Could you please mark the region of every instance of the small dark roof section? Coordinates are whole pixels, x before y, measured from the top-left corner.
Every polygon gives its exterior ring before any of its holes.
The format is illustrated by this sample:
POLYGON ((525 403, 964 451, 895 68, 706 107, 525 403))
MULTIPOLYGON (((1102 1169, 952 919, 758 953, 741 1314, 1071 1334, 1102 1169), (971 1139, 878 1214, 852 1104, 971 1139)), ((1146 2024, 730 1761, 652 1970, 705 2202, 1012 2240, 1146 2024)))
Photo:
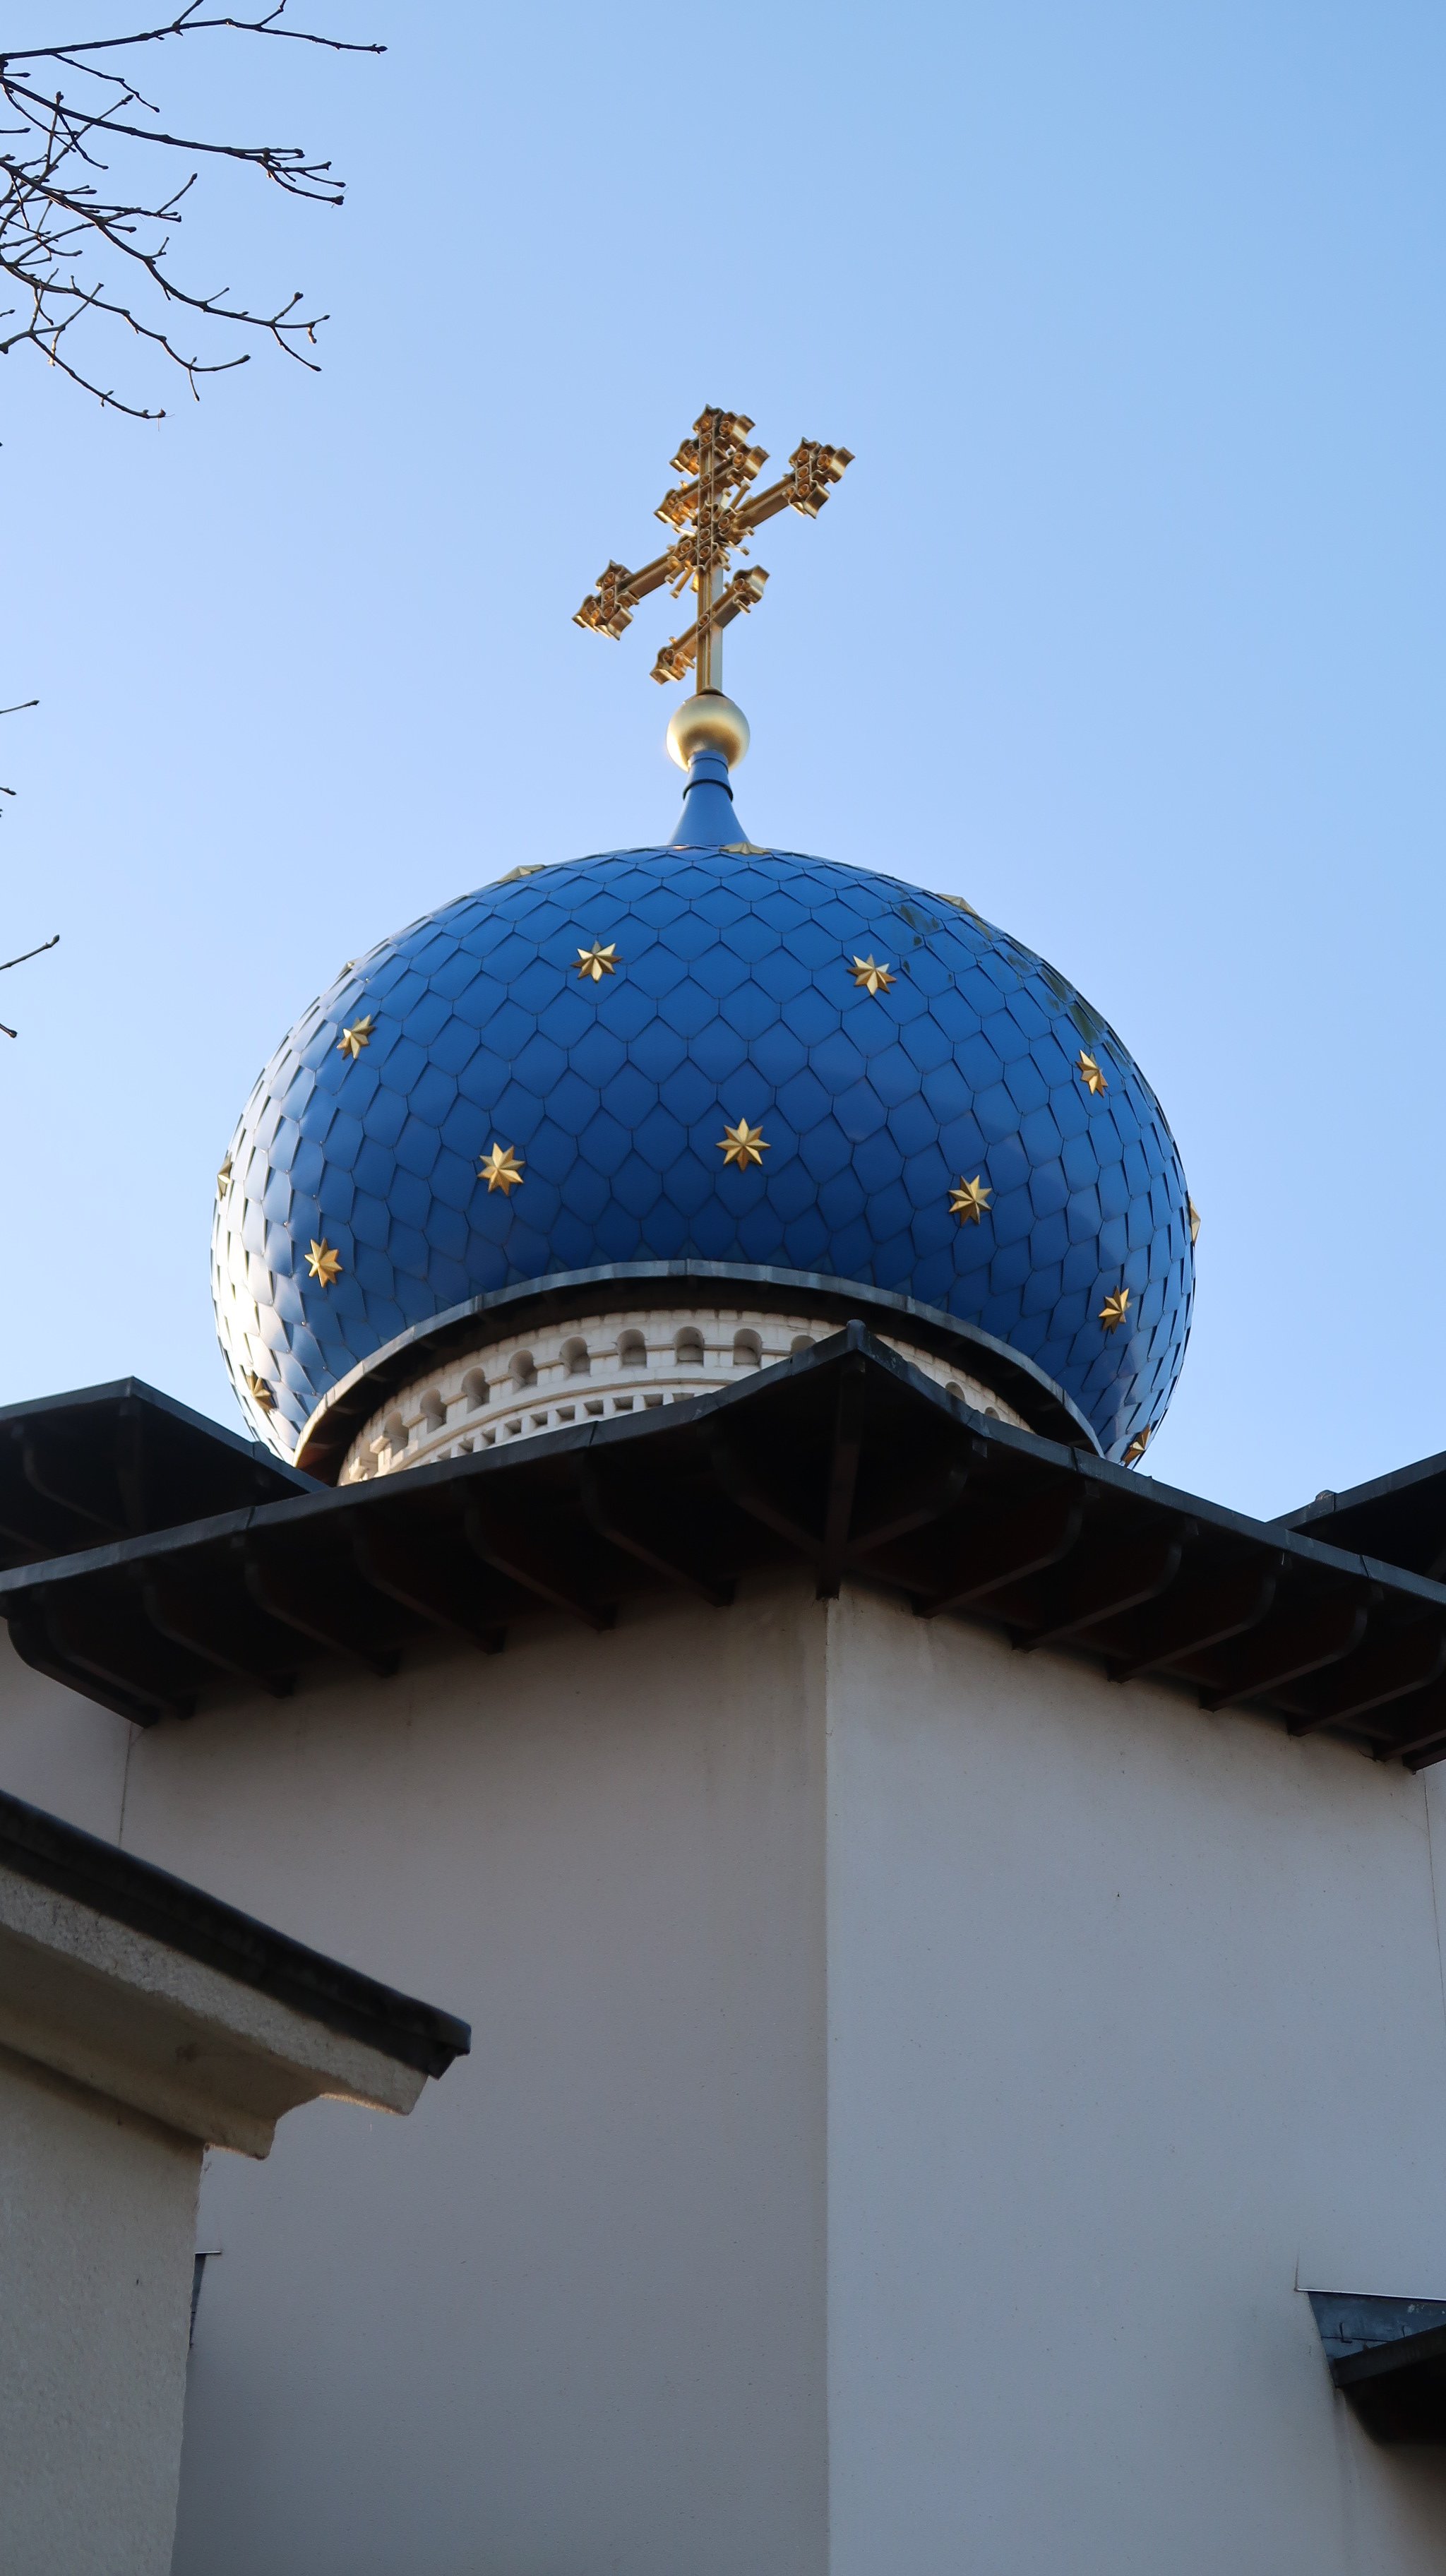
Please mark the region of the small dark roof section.
POLYGON ((1307 1532, 1336 1546, 1361 1550, 1440 1581, 1446 1574, 1446 1453, 1439 1453, 1347 1491, 1322 1493, 1314 1501, 1283 1517, 1280 1526, 1307 1532))
POLYGON ((111 1540, 149 1535, 157 1530, 311 1489, 312 1479, 278 1461, 261 1445, 236 1435, 133 1378, 75 1392, 0 1408, 0 1567, 35 1563, 111 1540))
POLYGON ((1446 2440, 1446 2303, 1352 2294, 1311 2292, 1309 2296, 1333 2380, 1374 2439, 1389 2444, 1440 2444, 1446 2440))
POLYGON ((635 1596, 674 1590, 725 1609, 740 1583, 763 1567, 801 1566, 826 1598, 848 1579, 889 1588, 919 1615, 988 1623, 1024 1651, 1045 1647, 1090 1659, 1121 1684, 1145 1677, 1174 1684, 1206 1711, 1257 1710, 1300 1737, 1322 1734, 1415 1769, 1446 1758, 1446 1585, 1186 1494, 1099 1458, 977 1414, 855 1321, 796 1357, 703 1396, 579 1424, 338 1488, 322 1488, 0 1574, 0 1608, 17 1652, 35 1668, 142 1725, 185 1716, 219 1690, 289 1694, 318 1662, 384 1676, 439 1635, 494 1656, 517 1625, 543 1612, 605 1630, 635 1596))
POLYGON ((428 2004, 399 1993, 282 1934, 182 1880, 11 1795, 0 1792, 0 1866, 159 1942, 394 2060, 435 2078, 470 2047, 469 2025, 428 2004))

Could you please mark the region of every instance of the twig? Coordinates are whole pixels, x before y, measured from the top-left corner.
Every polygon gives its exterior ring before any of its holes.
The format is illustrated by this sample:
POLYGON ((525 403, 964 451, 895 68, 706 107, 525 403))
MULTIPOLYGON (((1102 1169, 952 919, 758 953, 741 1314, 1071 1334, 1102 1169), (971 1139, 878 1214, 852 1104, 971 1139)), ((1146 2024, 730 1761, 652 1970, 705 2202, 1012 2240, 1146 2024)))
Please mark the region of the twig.
POLYGON ((0 972, 6 971, 35 957, 47 952, 60 942, 60 934, 56 934, 50 939, 29 951, 0 963, 0 972))
POLYGON ((301 146, 239 143, 181 133, 141 119, 160 116, 126 69, 112 69, 109 59, 208 31, 284 39, 340 54, 380 55, 385 47, 282 24, 288 0, 252 15, 204 12, 201 0, 190 1, 167 20, 124 35, 0 49, 0 104, 15 121, 0 126, 0 274, 19 294, 0 316, 16 326, 0 336, 0 356, 26 345, 103 406, 142 420, 161 419, 165 409, 123 394, 102 377, 86 352, 95 330, 110 322, 179 371, 199 399, 199 379, 246 363, 250 350, 191 348, 173 339, 168 310, 184 311, 203 329, 257 337, 306 367, 325 313, 300 313, 301 292, 269 309, 215 288, 208 291, 181 283, 168 264, 197 168, 173 187, 107 189, 112 152, 145 177, 156 155, 240 164, 304 202, 340 207, 345 193, 328 160, 309 159, 301 146), (115 285, 80 266, 99 254, 114 262, 115 285), (69 339, 85 325, 85 348, 69 339))

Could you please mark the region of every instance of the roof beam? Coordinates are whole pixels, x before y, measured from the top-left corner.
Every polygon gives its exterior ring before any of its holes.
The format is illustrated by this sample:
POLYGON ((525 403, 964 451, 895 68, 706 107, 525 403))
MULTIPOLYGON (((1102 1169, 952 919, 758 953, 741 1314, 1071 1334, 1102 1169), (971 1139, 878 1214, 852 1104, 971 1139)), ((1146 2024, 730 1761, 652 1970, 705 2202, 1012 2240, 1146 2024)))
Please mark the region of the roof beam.
POLYGON ((490 1656, 504 1651, 506 1626, 478 1605, 476 1568, 469 1587, 464 1568, 453 1569, 435 1546, 425 1549, 374 1513, 359 1516, 351 1541, 354 1558, 367 1583, 430 1625, 461 1636, 490 1656))
POLYGON ((177 1653, 153 1635, 131 1598, 100 1603, 80 1597, 68 1598, 58 1590, 41 1597, 40 1618, 52 1649, 65 1665, 89 1674, 109 1691, 160 1716, 187 1717, 194 1712, 197 1675, 193 1656, 177 1653))
POLYGON ((821 1564, 821 1546, 818 1534, 811 1532, 777 1501, 717 1427, 710 1427, 706 1436, 707 1455, 724 1493, 741 1511, 774 1531, 816 1568, 821 1564))
POLYGON ((40 1605, 32 1598, 23 1608, 6 1612, 11 1642, 25 1664, 64 1687, 105 1707, 130 1723, 149 1728, 165 1711, 149 1695, 142 1697, 124 1686, 103 1681, 92 1670, 77 1663, 58 1648, 40 1614, 40 1605))
POLYGON ((1185 1521, 1172 1533, 1147 1533, 1132 1542, 1099 1538, 1090 1550, 1088 1563, 1080 1562, 1083 1551, 1077 1552, 1063 1581, 1048 1603, 1043 1627, 1016 1636, 1013 1642, 1022 1652, 1073 1638, 1151 1601, 1169 1589, 1178 1574, 1187 1541, 1197 1535, 1197 1524, 1185 1521))
POLYGON ((73 1455, 68 1457, 54 1440, 48 1442, 36 1431, 16 1426, 11 1435, 18 1446, 23 1477, 34 1493, 111 1540, 126 1535, 123 1518, 115 1507, 107 1508, 95 1492, 94 1479, 76 1473, 77 1462, 73 1455))
POLYGON ((295 1671, 282 1655, 266 1652, 258 1620, 237 1619, 235 1601, 218 1603, 213 1594, 200 1595, 172 1578, 153 1571, 138 1589, 149 1622, 159 1635, 222 1671, 251 1680, 273 1698, 290 1697, 295 1685, 295 1671))
POLYGON ((140 1532, 150 1525, 148 1503, 149 1473, 149 1446, 146 1435, 146 1410, 134 1396, 122 1401, 117 1412, 114 1469, 123 1512, 131 1532, 140 1532))
POLYGON ((384 1642, 377 1629, 374 1598, 355 1581, 348 1585, 329 1564, 321 1574, 265 1556, 243 1543, 242 1566, 245 1588, 259 1610, 316 1646, 359 1662, 377 1677, 388 1678, 397 1671, 401 1654, 393 1642, 384 1642))
POLYGON ((1383 1748, 1381 1758, 1400 1758, 1408 1770, 1415 1772, 1434 1765, 1446 1758, 1446 1718, 1438 1718, 1434 1727, 1425 1735, 1404 1745, 1398 1744, 1383 1748))
POLYGON ((504 1520, 475 1497, 468 1500, 462 1520, 467 1541, 482 1561, 552 1607, 579 1619, 599 1633, 615 1626, 616 1604, 601 1604, 587 1596, 585 1588, 569 1583, 559 1572, 555 1554, 543 1555, 526 1537, 513 1519, 504 1520))
MULTIPOLYGON (((779 1536, 816 1570, 821 1597, 833 1597, 824 1587, 833 1573, 828 1560, 829 1537, 810 1530, 775 1496, 719 1428, 712 1427, 707 1434, 707 1454, 720 1487, 738 1509, 779 1536)), ((891 1543, 948 1515, 962 1498, 970 1472, 969 1462, 955 1462, 933 1478, 906 1508, 901 1497, 885 1509, 885 1516, 858 1533, 849 1530, 840 1552, 837 1574, 851 1568, 876 1572, 864 1562, 891 1543)), ((834 1450, 830 1466, 829 1503, 841 1510, 843 1497, 833 1462, 839 1455, 840 1416, 836 1412, 834 1450)), ((924 1588, 896 1569, 887 1577, 908 1590, 924 1588)), ((863 1460, 862 1448, 852 1465, 854 1492, 863 1460)), ((984 1452, 983 1442, 973 1442, 970 1455, 984 1452)))
POLYGON ((906 1504, 899 1495, 886 1507, 882 1516, 852 1536, 849 1551, 851 1558, 858 1560, 947 1516, 963 1500, 974 1464, 972 1453, 970 1459, 951 1461, 941 1473, 921 1486, 914 1484, 912 1501, 906 1504))
POLYGON ((939 1592, 914 1604, 917 1615, 930 1617, 985 1601, 993 1593, 1062 1562, 1074 1548, 1084 1526, 1087 1497, 1072 1483, 1045 1489, 1012 1508, 975 1521, 958 1544, 958 1571, 939 1592))
POLYGON ((1266 1618, 1275 1602, 1283 1556, 1278 1551, 1262 1562, 1236 1567, 1210 1581, 1194 1583, 1176 1592, 1138 1627, 1122 1657, 1111 1656, 1110 1678, 1122 1683, 1196 1656, 1250 1632, 1266 1618))
POLYGON ((1446 1682, 1437 1681, 1395 1706, 1392 1713, 1396 1732, 1382 1739, 1374 1749, 1377 1760, 1401 1758, 1409 1768, 1421 1767, 1442 1757, 1435 1747, 1446 1749, 1446 1682))
POLYGON ((1345 1658, 1359 1645, 1365 1633, 1372 1601, 1354 1602, 1347 1598, 1288 1607, 1237 1659, 1229 1676, 1203 1684, 1198 1692, 1201 1707, 1214 1713, 1276 1690, 1345 1658))
POLYGON ((611 1546, 635 1559, 670 1585, 690 1591, 713 1607, 730 1607, 736 1595, 736 1582, 730 1577, 707 1574, 681 1555, 675 1543, 676 1527, 665 1542, 653 1527, 654 1515, 638 1512, 636 1494, 625 1500, 614 1480, 600 1472, 597 1460, 584 1454, 578 1462, 578 1497, 591 1526, 611 1546))
POLYGON ((1302 1736, 1329 1725, 1347 1722, 1426 1688, 1446 1671, 1446 1629, 1436 1622, 1422 1621, 1385 1638, 1378 1646, 1366 1646, 1313 1697, 1311 1705, 1288 1719, 1288 1732, 1302 1736))
POLYGON ((842 1364, 834 1409, 822 1543, 817 1570, 817 1598, 837 1598, 840 1589, 854 1507, 862 1443, 867 1365, 862 1355, 852 1351, 842 1364))

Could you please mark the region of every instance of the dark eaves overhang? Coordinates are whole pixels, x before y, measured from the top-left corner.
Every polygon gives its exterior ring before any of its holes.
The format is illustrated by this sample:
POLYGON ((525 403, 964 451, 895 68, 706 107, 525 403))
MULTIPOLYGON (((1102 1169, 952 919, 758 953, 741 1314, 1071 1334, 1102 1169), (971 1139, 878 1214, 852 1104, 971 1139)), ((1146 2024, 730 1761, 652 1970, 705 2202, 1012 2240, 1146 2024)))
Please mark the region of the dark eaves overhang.
POLYGON ((206 1965, 329 2028, 431 2077, 440 2076, 456 2057, 470 2051, 469 2025, 435 2007, 389 1988, 288 1937, 186 1882, 13 1796, 0 1792, 0 1866, 206 1965))
POLYGON ((66 1394, 0 1407, 0 1566, 37 1563, 109 1541, 123 1539, 312 1489, 312 1480, 253 1442, 237 1436, 133 1378, 66 1394))
POLYGON ((1350 1550, 1363 1550, 1440 1581, 1446 1574, 1446 1454, 1438 1453, 1350 1490, 1319 1494, 1311 1503, 1283 1517, 1282 1525, 1350 1550))
POLYGON ((19 1654, 38 1669, 140 1724, 187 1715, 217 1687, 242 1679, 280 1697, 309 1663, 340 1660, 385 1676, 415 1644, 439 1632, 493 1655, 514 1623, 544 1609, 604 1630, 635 1595, 672 1589, 724 1608, 742 1577, 764 1567, 803 1565, 824 1597, 852 1579, 891 1588, 920 1614, 987 1622, 1023 1651, 1047 1647, 1089 1658, 1120 1683, 1148 1676, 1181 1686, 1206 1710, 1257 1709, 1299 1736, 1323 1734, 1416 1769, 1446 1756, 1446 1585, 1173 1490, 1072 1447, 976 1415, 854 1321, 807 1352, 716 1393, 543 1435, 358 1484, 309 1492, 0 1575, 0 1608, 19 1654))
POLYGON ((1099 1444, 1089 1423, 1065 1392, 1028 1357, 982 1329, 902 1294, 819 1274, 689 1259, 670 1262, 610 1265, 554 1275, 476 1296, 404 1332, 345 1375, 323 1398, 304 1425, 296 1450, 296 1464, 314 1476, 334 1482, 356 1433, 399 1391, 426 1373, 475 1352, 483 1335, 496 1338, 578 1318, 599 1308, 645 1311, 701 1303, 768 1313, 799 1313, 844 1324, 861 1318, 881 1334, 899 1336, 991 1386, 1036 1433, 1098 1452, 1099 1444))

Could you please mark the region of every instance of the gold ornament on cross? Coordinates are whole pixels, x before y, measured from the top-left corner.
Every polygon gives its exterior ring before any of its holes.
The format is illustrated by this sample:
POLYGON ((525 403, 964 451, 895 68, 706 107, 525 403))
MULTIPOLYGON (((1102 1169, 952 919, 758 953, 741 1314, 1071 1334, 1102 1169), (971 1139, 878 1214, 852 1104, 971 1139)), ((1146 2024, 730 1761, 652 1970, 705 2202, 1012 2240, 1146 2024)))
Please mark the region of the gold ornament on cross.
POLYGON ((730 575, 730 558, 760 524, 789 507, 815 519, 853 458, 850 451, 804 440, 794 452, 786 476, 746 498, 768 456, 749 442, 753 421, 712 407, 701 414, 673 460, 673 471, 686 479, 667 493, 654 514, 677 533, 665 552, 635 572, 611 560, 573 621, 587 630, 620 639, 640 601, 667 583, 674 597, 691 588, 699 598, 696 622, 662 649, 651 673, 656 682, 680 681, 695 666, 697 693, 722 692, 722 631, 761 599, 768 574, 758 566, 730 575))

